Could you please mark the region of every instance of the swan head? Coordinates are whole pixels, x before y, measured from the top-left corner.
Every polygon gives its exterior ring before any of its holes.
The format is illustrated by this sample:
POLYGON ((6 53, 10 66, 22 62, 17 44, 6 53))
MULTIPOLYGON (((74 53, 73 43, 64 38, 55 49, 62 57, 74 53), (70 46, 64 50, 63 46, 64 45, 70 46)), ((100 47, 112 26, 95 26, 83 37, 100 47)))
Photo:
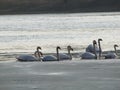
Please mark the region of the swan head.
POLYGON ((67 47, 68 50, 72 50, 73 52, 73 49, 70 45, 68 46, 67 47))
POLYGON ((93 40, 93 44, 96 45, 97 44, 96 40, 93 40))
POLYGON ((60 46, 57 46, 56 50, 57 48, 57 50, 60 49, 61 50, 60 46))
POLYGON ((115 48, 119 46, 117 45, 116 43, 114 46, 115 48))
POLYGON ((42 49, 39 45, 37 48, 37 52, 40 48, 41 51, 42 49))
POLYGON ((116 44, 115 43, 114 47, 116 55, 118 55, 116 48, 117 47, 119 46, 116 44))
POLYGON ((99 42, 102 41, 103 41, 100 37, 98 40, 99 42))

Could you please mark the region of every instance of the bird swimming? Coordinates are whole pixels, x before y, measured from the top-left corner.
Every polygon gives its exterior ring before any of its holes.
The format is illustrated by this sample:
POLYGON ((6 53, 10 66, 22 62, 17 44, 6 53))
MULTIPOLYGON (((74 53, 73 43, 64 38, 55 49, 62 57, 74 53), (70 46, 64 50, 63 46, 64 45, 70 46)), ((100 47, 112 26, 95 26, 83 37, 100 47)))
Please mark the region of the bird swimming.
POLYGON ((72 60, 71 50, 72 52, 73 50, 73 49, 70 45, 66 47, 68 48, 67 49, 68 53, 67 54, 61 53, 59 53, 60 60, 72 60))
MULTIPOLYGON (((23 61, 26 62, 26 61, 39 61, 39 58, 36 57, 36 55, 34 56, 29 54, 21 55, 17 57, 16 58, 18 61, 23 61)), ((37 47, 37 51, 34 53, 39 55, 39 57, 42 56, 40 55, 41 53, 38 53, 40 49, 41 50, 41 47, 37 47), (36 53, 36 52, 38 52, 36 53)))
POLYGON ((116 47, 118 47, 117 43, 116 45, 115 43, 114 48, 115 52, 109 52, 107 53, 109 54, 105 55, 105 59, 116 59, 118 56, 116 47))
POLYGON ((93 40, 93 51, 94 49, 93 53, 89 52, 86 52, 81 55, 81 59, 97 59, 96 46, 97 43, 96 40, 93 40))

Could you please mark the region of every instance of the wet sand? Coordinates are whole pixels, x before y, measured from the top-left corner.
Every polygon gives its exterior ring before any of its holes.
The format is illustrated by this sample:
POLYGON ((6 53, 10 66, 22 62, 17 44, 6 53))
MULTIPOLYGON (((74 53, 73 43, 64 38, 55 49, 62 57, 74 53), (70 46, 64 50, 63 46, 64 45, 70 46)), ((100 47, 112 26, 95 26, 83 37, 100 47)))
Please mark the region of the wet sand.
POLYGON ((120 90, 120 60, 78 60, 74 61, 70 61, 50 62, 26 62, 8 61, 1 61, 0 64, 0 90, 120 90))

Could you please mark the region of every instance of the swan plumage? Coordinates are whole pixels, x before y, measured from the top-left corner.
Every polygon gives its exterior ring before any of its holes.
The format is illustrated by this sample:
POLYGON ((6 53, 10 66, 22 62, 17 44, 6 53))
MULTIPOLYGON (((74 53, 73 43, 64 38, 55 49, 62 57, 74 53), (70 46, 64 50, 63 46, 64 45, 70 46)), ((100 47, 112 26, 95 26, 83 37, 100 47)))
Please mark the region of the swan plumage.
MULTIPOLYGON (((20 55, 17 57, 15 58, 19 61, 25 61, 23 62, 28 61, 39 61, 40 60, 40 57, 39 58, 37 57, 36 56, 36 55, 35 56, 31 55, 27 54, 25 55, 20 55)), ((40 48, 41 50, 41 47, 37 47, 37 51, 34 53, 37 54, 39 55, 39 57, 40 55, 38 54, 40 54, 39 51, 40 48)))
POLYGON ((67 54, 63 53, 59 53, 59 59, 62 60, 71 60, 72 59, 72 55, 71 55, 70 51, 73 51, 73 49, 70 45, 68 46, 67 47, 68 53, 67 54))
POLYGON ((46 55, 48 56, 44 56, 42 59, 42 61, 57 61, 57 58, 55 56, 51 55, 46 55))
POLYGON ((118 45, 116 43, 114 46, 115 53, 113 52, 109 52, 107 53, 109 54, 105 55, 105 59, 115 59, 119 56, 117 56, 117 52, 116 47, 118 47, 118 45))
POLYGON ((105 54, 105 59, 114 59, 118 56, 114 53, 112 52, 109 52, 106 56, 105 54))
POLYGON ((31 55, 21 55, 17 57, 18 61, 37 61, 39 60, 35 57, 31 55))
POLYGON ((53 55, 46 55, 42 57, 42 61, 59 61, 60 57, 59 59, 59 49, 61 49, 58 45, 56 48, 57 56, 56 57, 53 55))
POLYGON ((97 59, 96 48, 97 47, 95 47, 97 43, 95 42, 97 41, 93 40, 93 51, 94 49, 93 53, 89 52, 86 52, 81 55, 81 58, 84 59, 97 59))
MULTIPOLYGON (((94 53, 94 46, 91 44, 89 44, 86 49, 86 52, 94 53)), ((99 51, 99 50, 98 46, 95 46, 95 47, 97 54, 99 51)))
POLYGON ((70 56, 66 55, 68 54, 61 53, 59 54, 60 60, 66 60, 70 59, 70 56))
POLYGON ((96 59, 96 57, 93 53, 87 52, 86 52, 81 55, 82 59, 96 59))

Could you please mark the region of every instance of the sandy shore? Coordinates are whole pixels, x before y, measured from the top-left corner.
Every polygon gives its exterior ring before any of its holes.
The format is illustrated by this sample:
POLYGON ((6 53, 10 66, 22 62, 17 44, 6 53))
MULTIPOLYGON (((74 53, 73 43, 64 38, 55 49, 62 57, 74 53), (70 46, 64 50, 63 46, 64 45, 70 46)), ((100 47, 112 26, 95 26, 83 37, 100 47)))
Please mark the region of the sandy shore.
POLYGON ((7 61, 1 61, 0 64, 0 90, 120 90, 120 60, 87 60, 83 61, 71 61, 51 62, 27 62, 7 61))

